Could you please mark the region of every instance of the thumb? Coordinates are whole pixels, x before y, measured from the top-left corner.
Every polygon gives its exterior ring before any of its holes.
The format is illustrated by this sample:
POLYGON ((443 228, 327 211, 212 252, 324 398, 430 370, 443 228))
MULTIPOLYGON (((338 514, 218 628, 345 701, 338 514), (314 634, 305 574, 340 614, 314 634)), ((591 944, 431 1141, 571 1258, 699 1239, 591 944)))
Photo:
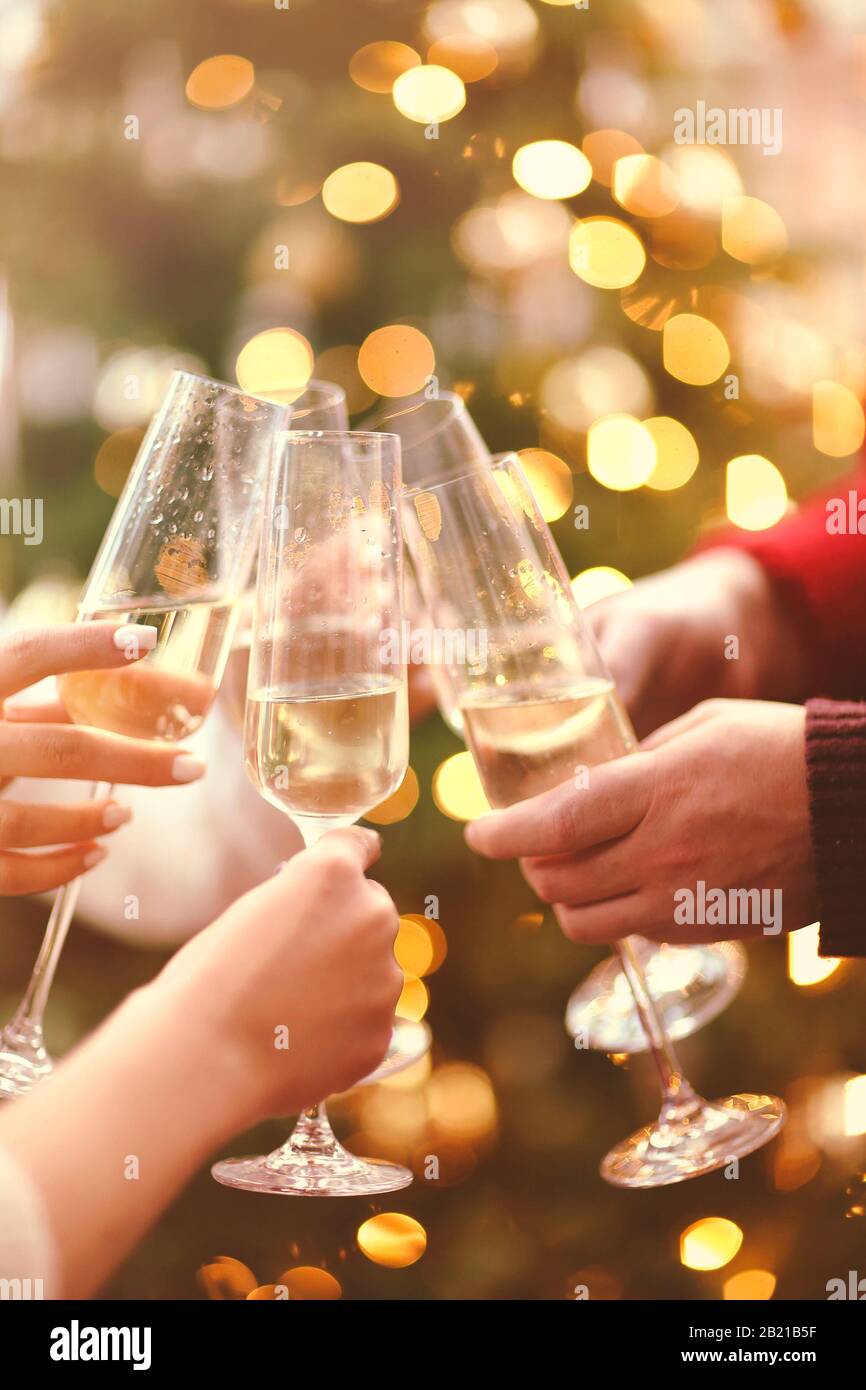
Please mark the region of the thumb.
POLYGON ((304 853, 311 856, 332 855, 350 857, 364 873, 380 859, 382 848, 382 838, 376 831, 362 827, 353 826, 328 832, 304 853))

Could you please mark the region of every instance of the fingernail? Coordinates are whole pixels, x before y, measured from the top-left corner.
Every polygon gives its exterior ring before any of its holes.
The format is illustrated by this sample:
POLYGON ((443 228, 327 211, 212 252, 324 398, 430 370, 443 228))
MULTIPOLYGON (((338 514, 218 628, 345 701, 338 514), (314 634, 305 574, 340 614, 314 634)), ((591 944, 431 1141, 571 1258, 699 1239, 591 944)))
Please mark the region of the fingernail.
POLYGON ((117 649, 124 652, 133 658, 143 652, 150 652, 156 647, 159 633, 155 627, 148 625, 127 624, 118 628, 113 635, 113 643, 117 649))
POLYGON ((116 803, 112 803, 107 806, 103 815, 103 825, 106 830, 113 830, 126 823, 132 818, 132 812, 131 808, 116 803))
POLYGON ((102 847, 96 847, 85 856, 83 863, 86 870, 93 867, 104 859, 109 851, 102 847))
POLYGON ((197 780, 203 776, 206 770, 206 764, 203 760, 188 753, 184 753, 177 756, 172 765, 172 776, 174 781, 180 783, 187 783, 197 780))

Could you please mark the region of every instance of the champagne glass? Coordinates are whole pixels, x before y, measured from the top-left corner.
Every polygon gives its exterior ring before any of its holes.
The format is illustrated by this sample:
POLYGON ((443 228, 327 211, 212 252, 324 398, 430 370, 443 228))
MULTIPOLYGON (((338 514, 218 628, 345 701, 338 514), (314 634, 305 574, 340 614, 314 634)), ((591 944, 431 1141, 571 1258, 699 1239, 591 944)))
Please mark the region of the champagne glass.
MULTIPOLYGON (((255 589, 253 584, 246 592, 241 603, 229 660, 227 664, 221 691, 221 702, 232 724, 242 731, 244 725, 250 645, 255 606, 255 589)), ((292 429, 348 431, 350 425, 345 390, 336 383, 323 380, 311 379, 299 396, 289 391, 292 429)))
MULTIPOLYGON (((633 949, 644 968, 649 987, 671 1037, 678 1040, 687 1037, 720 1013, 733 1000, 745 977, 747 955, 739 942, 704 943, 688 947, 660 945, 633 937, 633 949)), ((418 487, 489 465, 491 455, 463 399, 453 392, 439 392, 435 397, 424 393, 408 400, 389 404, 376 411, 376 426, 400 434, 404 484, 418 487)), ((638 1054, 650 1046, 618 957, 613 957, 596 967, 572 993, 566 1012, 566 1025, 572 1036, 580 1036, 587 1046, 607 1052, 638 1054)), ((463 721, 457 694, 451 687, 446 666, 435 660, 428 668, 441 715, 457 736, 463 738, 463 721)), ((406 607, 413 626, 430 628, 408 554, 406 607)))
MULTIPOLYGON (((291 817, 309 847, 329 830, 351 825, 397 789, 408 767, 409 742, 406 673, 400 643, 402 604, 402 541, 399 506, 400 448, 396 436, 374 433, 292 431, 285 434, 271 478, 260 545, 256 608, 250 664, 245 733, 245 765, 252 783, 265 799, 291 817)), ((400 1189, 412 1181, 411 1171, 396 1164, 354 1157, 335 1140, 323 1103, 304 1111, 288 1141, 271 1155, 223 1160, 211 1169, 219 1183, 248 1190, 314 1196, 368 1195, 400 1189)))
MULTIPOLYGON (((487 795, 493 807, 504 807, 580 776, 582 785, 586 769, 636 750, 635 736, 589 629, 575 601, 564 564, 514 455, 507 455, 441 484, 408 490, 403 504, 406 539, 425 604, 436 627, 448 635, 448 678, 459 695, 466 736, 487 795)), ((717 1169, 765 1144, 785 1122, 783 1101, 768 1095, 739 1094, 709 1103, 695 1093, 686 1079, 630 938, 616 947, 657 1067, 663 1096, 660 1117, 611 1150, 601 1165, 602 1177, 620 1187, 664 1186, 717 1169)))
MULTIPOLYGON (((231 643, 238 602, 250 579, 271 451, 279 427, 287 421, 286 407, 254 398, 233 387, 186 372, 174 372, 162 404, 147 432, 107 530, 79 604, 78 621, 113 618, 122 624, 155 627, 158 636, 155 648, 142 660, 123 669, 71 673, 59 678, 59 691, 71 720, 133 737, 174 741, 185 738, 201 725, 215 697, 231 643)), ((42 1017, 78 895, 78 879, 58 891, 36 965, 22 1002, 0 1038, 0 1096, 17 1096, 51 1073, 53 1064, 44 1044, 42 1017)), ((93 795, 104 795, 108 789, 97 784, 93 795)))

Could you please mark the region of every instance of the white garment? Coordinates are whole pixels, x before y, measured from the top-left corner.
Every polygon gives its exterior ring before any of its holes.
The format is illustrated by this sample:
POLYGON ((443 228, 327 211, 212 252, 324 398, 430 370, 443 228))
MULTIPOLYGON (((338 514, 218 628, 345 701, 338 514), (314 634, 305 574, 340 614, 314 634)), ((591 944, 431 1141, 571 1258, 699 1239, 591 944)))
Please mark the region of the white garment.
POLYGON ((11 1152, 0 1146, 0 1282, 0 1297, 4 1299, 33 1299, 58 1297, 59 1292, 59 1264, 55 1241, 43 1199, 29 1176, 11 1152))

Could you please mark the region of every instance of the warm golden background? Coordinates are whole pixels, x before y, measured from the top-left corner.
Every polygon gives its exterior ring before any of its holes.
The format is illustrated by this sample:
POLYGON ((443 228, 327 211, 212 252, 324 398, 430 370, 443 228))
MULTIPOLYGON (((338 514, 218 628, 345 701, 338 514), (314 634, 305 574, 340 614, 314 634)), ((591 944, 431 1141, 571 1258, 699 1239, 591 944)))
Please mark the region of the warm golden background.
MULTIPOLYGON (((266 392, 310 373, 343 381, 358 419, 380 398, 418 390, 430 376, 465 395, 492 448, 521 448, 583 600, 672 562, 708 527, 725 521, 755 529, 774 524, 795 499, 847 468, 863 442, 866 7, 841 0, 538 0, 271 0, 7 0, 0 11, 1 262, 8 296, 2 320, 0 492, 45 498, 46 536, 40 548, 0 539, 0 590, 22 618, 64 613, 85 573, 168 371, 184 365, 266 392), (696 105, 781 109, 782 150, 674 143, 675 110, 696 105), (578 505, 589 506, 589 529, 573 526, 578 505)), ((383 877, 407 915, 439 897, 441 933, 407 922, 401 951, 410 974, 403 1011, 428 1017, 436 1035, 432 1057, 401 1078, 333 1107, 338 1126, 366 1151, 416 1160, 439 1153, 444 1176, 380 1203, 271 1200, 219 1188, 203 1173, 111 1285, 117 1298, 186 1298, 271 1284, 293 1267, 325 1267, 350 1298, 570 1298, 577 1284, 608 1298, 824 1297, 826 1281, 862 1266, 866 1210, 857 1183, 866 1132, 863 967, 817 962, 814 932, 750 948, 751 972, 736 1004, 682 1049, 689 1073, 709 1097, 746 1087, 782 1093, 792 1114, 782 1141, 745 1162, 739 1182, 716 1175, 649 1195, 608 1190, 595 1175, 600 1155, 656 1109, 649 1067, 574 1052, 561 1024, 567 993, 599 956, 566 944, 512 867, 484 865, 464 849, 459 819, 469 809, 459 761, 433 776, 461 746, 437 719, 413 741, 419 802, 387 831, 383 877), (356 1233, 379 1209, 413 1217, 405 1231, 356 1233), (216 1255, 246 1262, 201 1274, 216 1255)), ((63 1051, 160 959, 79 930, 72 934, 49 1013, 48 1045, 63 1051)), ((8 1015, 28 975, 45 912, 39 903, 3 907, 2 1010, 8 1015)), ((334 1281, 300 1273, 288 1279, 294 1293, 335 1293, 334 1281)), ((273 1146, 286 1132, 277 1122, 231 1151, 273 1146)))

